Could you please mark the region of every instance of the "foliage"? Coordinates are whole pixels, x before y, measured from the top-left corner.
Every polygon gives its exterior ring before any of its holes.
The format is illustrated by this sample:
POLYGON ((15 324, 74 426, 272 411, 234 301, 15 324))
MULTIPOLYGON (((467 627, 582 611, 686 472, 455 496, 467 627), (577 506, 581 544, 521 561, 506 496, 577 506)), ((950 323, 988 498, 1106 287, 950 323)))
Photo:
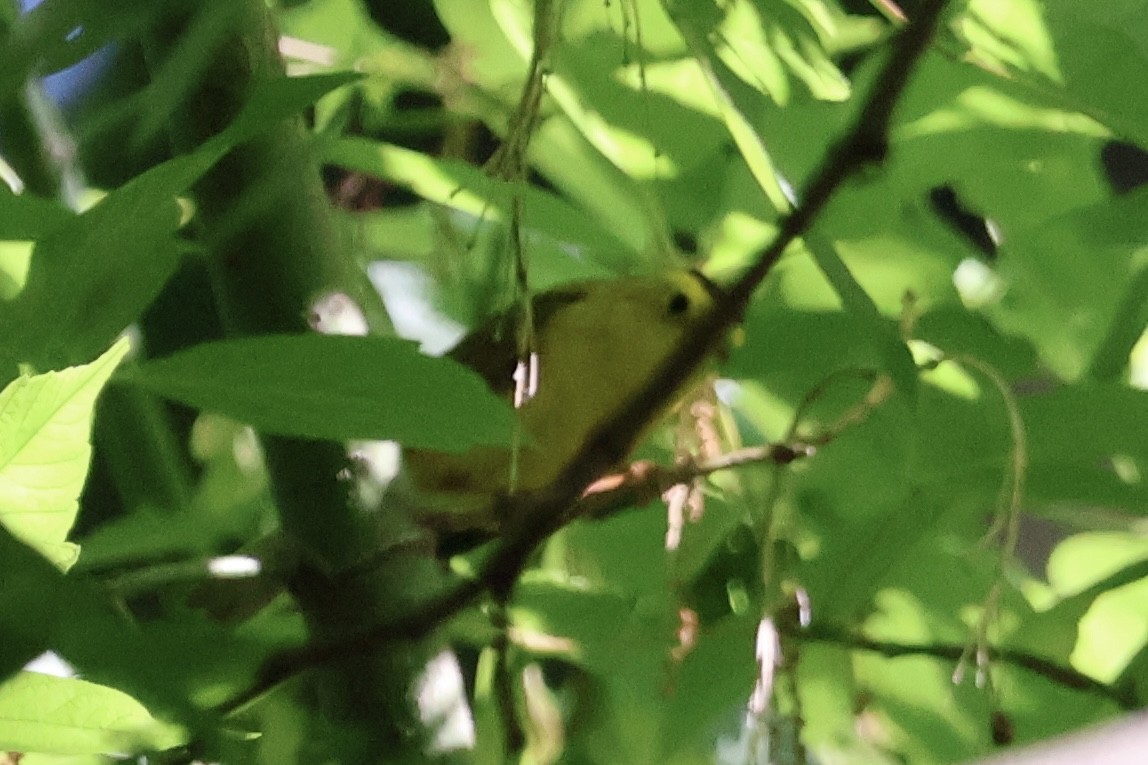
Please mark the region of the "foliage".
MULTIPOLYGON (((347 479, 307 451, 285 472, 276 438, 387 439, 438 450, 509 441, 508 413, 457 363, 419 355, 403 336, 441 347, 453 328, 556 284, 689 265, 728 285, 761 256, 827 163, 842 162, 841 137, 858 132, 901 22, 895 3, 834 0, 307 1, 271 3, 290 79, 255 71, 238 107, 194 116, 213 127, 205 141, 177 137, 192 92, 216 75, 221 40, 238 27, 246 52, 270 45, 234 2, 172 3, 191 20, 180 28, 154 4, 47 0, 27 15, 0 12, 0 576, 0 751, 29 752, 23 763, 98 762, 111 753, 229 762, 356 761, 358 749, 318 721, 328 713, 302 683, 330 669, 311 641, 340 636, 297 573, 378 552, 346 508, 301 496, 318 483, 345 498, 347 479), (267 200, 315 197, 318 176, 285 179, 274 150, 245 165, 232 160, 301 116, 310 131, 304 150, 323 164, 328 253, 291 245, 299 222, 267 200), (382 290, 389 312, 306 316, 333 285, 306 281, 313 261, 347 257, 382 290), (219 255, 237 232, 267 218, 287 232, 275 245, 286 268, 249 287, 267 306, 220 287, 241 265, 219 255), (219 567, 237 550, 288 577, 304 613, 258 577, 237 581, 219 567), (36 78, 79 62, 97 72, 53 107, 36 78), (80 676, 50 679, 23 668, 45 650, 60 654, 80 676), (348 334, 366 318, 375 337, 281 336, 310 325, 348 334), (276 528, 298 538, 302 551, 265 552, 276 528)), ((360 602, 352 631, 384 619, 452 643, 464 672, 477 762, 662 763, 952 763, 1055 735, 1144 705, 1148 691, 1145 448, 1146 203, 1148 3, 1138 0, 1084 6, 1067 0, 954 1, 910 76, 874 162, 848 178, 757 289, 744 317, 744 340, 720 365, 720 379, 651 436, 639 455, 669 467, 689 453, 687 489, 556 527, 507 588, 479 552, 454 558, 446 597, 415 569, 388 568, 390 600, 360 602), (724 452, 743 465, 703 471, 724 452)), ((396 645, 394 628, 371 646, 385 653, 396 645)), ((374 466, 372 447, 355 441, 360 463, 374 466)), ((334 287, 358 301, 352 280, 334 287)))

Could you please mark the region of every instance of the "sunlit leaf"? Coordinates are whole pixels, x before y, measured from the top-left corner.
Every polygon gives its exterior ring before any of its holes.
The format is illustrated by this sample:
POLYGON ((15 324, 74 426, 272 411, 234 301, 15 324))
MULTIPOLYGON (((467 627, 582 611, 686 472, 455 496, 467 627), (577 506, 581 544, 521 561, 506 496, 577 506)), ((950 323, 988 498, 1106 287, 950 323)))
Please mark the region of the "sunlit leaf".
POLYGON ((78 500, 87 472, 91 452, 90 435, 96 397, 130 346, 125 338, 91 364, 33 376, 22 376, 0 392, 0 521, 17 536, 64 569, 76 560, 77 548, 65 540, 78 512, 78 500))
POLYGON ((129 696, 113 689, 75 678, 62 678, 25 671, 0 684, 0 749, 30 753, 67 754, 94 754, 150 749, 163 750, 182 743, 185 739, 178 730, 164 726, 154 719, 143 706, 129 696))

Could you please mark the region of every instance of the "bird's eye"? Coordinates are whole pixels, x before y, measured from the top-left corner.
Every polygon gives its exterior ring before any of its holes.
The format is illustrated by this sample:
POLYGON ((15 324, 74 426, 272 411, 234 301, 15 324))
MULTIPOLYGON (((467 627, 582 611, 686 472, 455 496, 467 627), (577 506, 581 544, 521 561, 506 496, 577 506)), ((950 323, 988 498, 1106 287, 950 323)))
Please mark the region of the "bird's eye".
POLYGON ((668 305, 669 314, 673 316, 683 314, 690 308, 690 300, 683 292, 677 292, 672 297, 668 305))

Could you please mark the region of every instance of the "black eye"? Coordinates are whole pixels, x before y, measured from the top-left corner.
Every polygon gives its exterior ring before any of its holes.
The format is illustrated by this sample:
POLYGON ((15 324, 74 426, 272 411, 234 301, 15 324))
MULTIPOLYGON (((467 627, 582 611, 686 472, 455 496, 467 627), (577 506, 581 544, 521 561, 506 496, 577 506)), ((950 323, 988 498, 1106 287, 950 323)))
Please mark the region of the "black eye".
POLYGON ((684 313, 690 308, 690 300, 683 292, 677 292, 672 297, 668 305, 669 315, 679 315, 684 313))

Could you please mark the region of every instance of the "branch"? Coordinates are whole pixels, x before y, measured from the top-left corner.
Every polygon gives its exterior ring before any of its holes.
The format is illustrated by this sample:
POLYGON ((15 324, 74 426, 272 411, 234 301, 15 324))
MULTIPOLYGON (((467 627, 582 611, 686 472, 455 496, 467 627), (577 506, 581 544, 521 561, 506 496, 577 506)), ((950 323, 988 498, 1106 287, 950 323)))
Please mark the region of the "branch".
MULTIPOLYGON (((797 640, 835 644, 845 648, 876 653, 888 658, 908 656, 925 656, 959 662, 967 651, 964 644, 910 644, 872 640, 835 627, 817 624, 804 628, 794 625, 781 627, 789 636, 797 640)), ((1005 648, 990 649, 991 659, 1018 667, 1040 675, 1055 684, 1074 690, 1083 690, 1105 697, 1125 709, 1135 709, 1137 701, 1115 687, 1097 680, 1073 668, 1021 650, 1005 648)))
POLYGON ((641 429, 688 380, 693 371, 728 332, 740 322, 754 292, 793 241, 808 231, 842 183, 853 173, 884 158, 891 115, 913 67, 929 41, 947 0, 928 0, 921 6, 918 18, 903 30, 853 128, 831 151, 811 181, 798 207, 782 220, 778 234, 747 271, 726 292, 709 316, 697 325, 636 394, 589 438, 552 486, 532 494, 524 494, 507 501, 504 517, 521 519, 483 569, 485 581, 507 587, 538 544, 561 525, 557 521, 590 483, 624 459, 627 449, 641 429))
POLYGON ((687 380, 713 347, 742 319, 753 294, 791 243, 808 231, 847 177, 865 167, 884 159, 891 116, 913 68, 931 38, 947 0, 925 0, 916 18, 901 31, 890 55, 850 132, 831 150, 802 195, 800 205, 782 219, 777 236, 740 279, 731 286, 706 319, 692 330, 648 382, 589 438, 551 487, 505 499, 502 516, 519 520, 483 562, 475 579, 459 580, 414 608, 357 635, 278 654, 263 666, 253 687, 219 707, 224 713, 238 709, 298 672, 336 658, 363 653, 391 640, 421 638, 435 626, 475 601, 483 591, 506 594, 536 547, 575 515, 578 499, 588 485, 626 457, 627 448, 639 432, 687 380))

